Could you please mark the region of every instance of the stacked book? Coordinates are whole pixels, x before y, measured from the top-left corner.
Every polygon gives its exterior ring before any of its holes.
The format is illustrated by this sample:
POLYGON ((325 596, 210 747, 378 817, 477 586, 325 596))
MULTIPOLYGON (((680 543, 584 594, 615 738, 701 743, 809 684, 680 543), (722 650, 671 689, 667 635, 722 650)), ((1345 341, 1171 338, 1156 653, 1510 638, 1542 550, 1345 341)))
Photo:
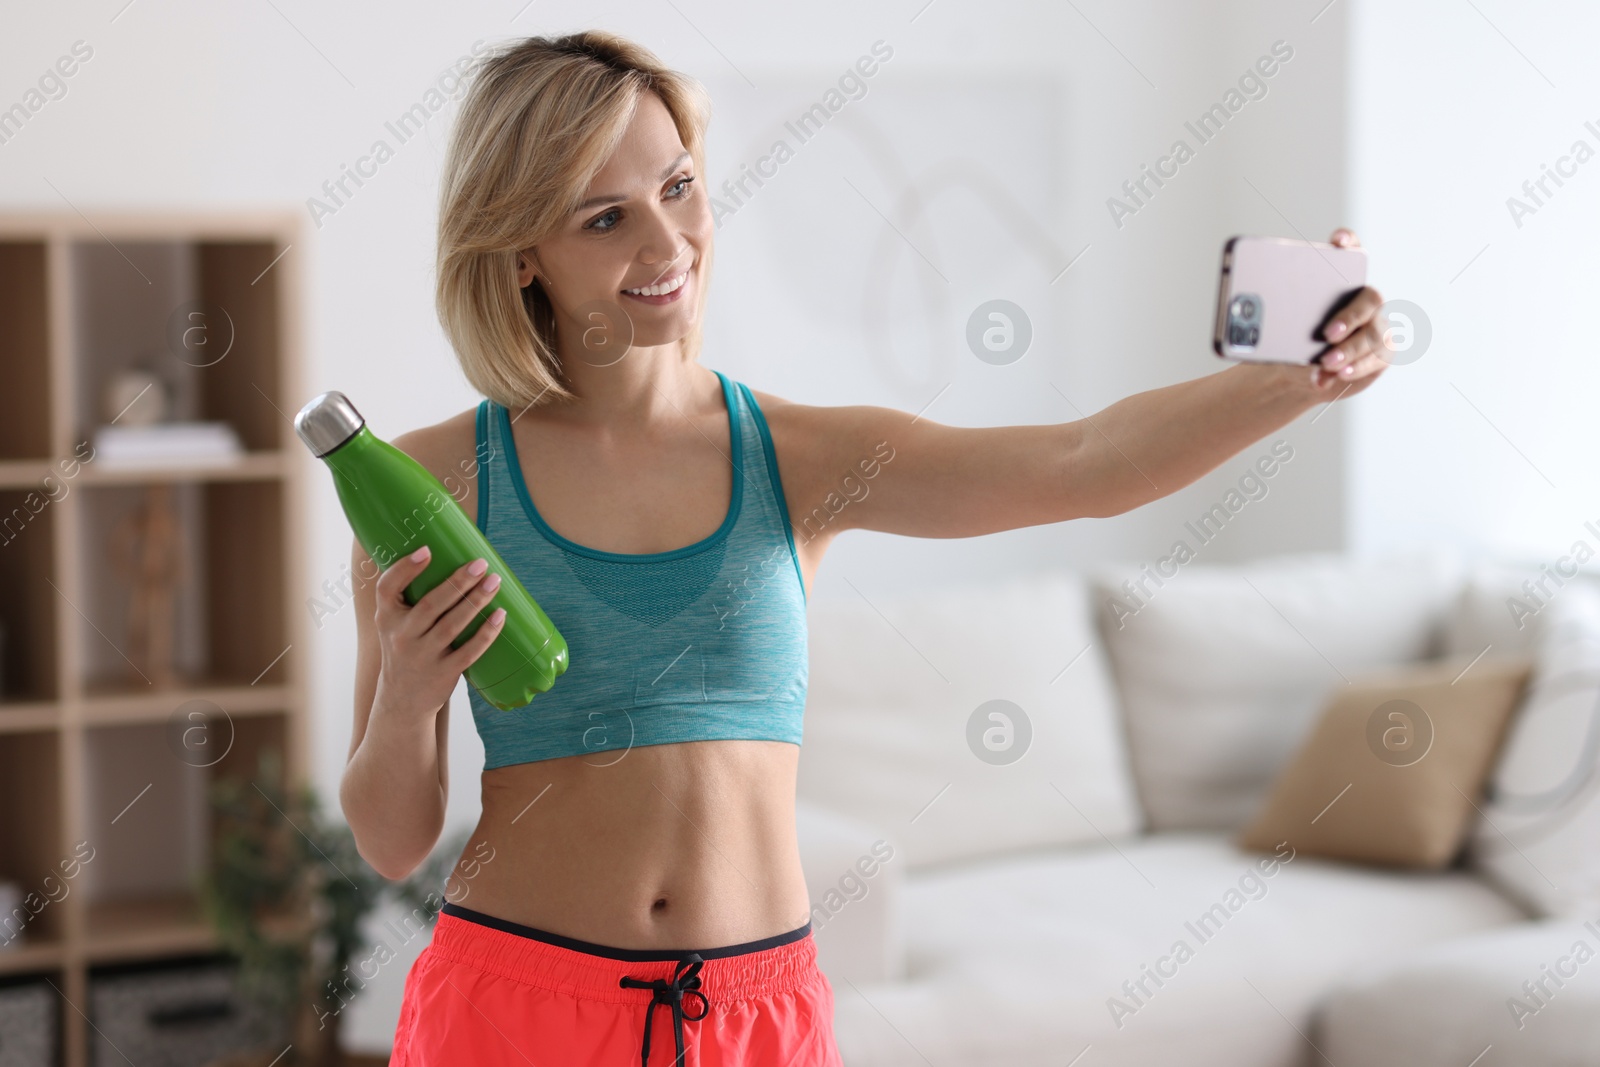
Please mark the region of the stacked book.
POLYGON ((241 443, 231 424, 221 421, 194 421, 120 427, 108 424, 97 429, 94 436, 94 461, 97 466, 124 466, 216 464, 225 465, 234 462, 244 452, 241 443))

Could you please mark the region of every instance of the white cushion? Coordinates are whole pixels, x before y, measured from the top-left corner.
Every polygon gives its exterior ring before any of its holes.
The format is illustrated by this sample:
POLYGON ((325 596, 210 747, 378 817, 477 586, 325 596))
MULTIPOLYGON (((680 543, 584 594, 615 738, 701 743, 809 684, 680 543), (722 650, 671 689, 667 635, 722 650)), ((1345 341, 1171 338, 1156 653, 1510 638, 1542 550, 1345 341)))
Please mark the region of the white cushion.
POLYGON ((1439 630, 1460 583, 1460 557, 1430 552, 1363 560, 1330 553, 1298 553, 1240 565, 1187 564, 1160 586, 1145 578, 1146 595, 1128 596, 1123 581, 1140 582, 1144 568, 1128 565, 1105 565, 1092 572, 1093 593, 1125 715, 1130 758, 1141 804, 1150 828, 1235 830, 1255 814, 1276 774, 1300 742, 1331 691, 1369 667, 1388 666, 1437 654, 1439 630))
POLYGON ((1319 1044, 1330 1062, 1368 1067, 1466 1067, 1470 1064, 1559 1067, 1600 1062, 1600 926, 1548 920, 1480 933, 1434 945, 1401 963, 1366 968, 1329 996, 1321 1013, 1319 1044), (1549 995, 1524 989, 1522 984, 1542 981, 1549 995))
POLYGON ((895 980, 904 973, 903 909, 900 898, 905 866, 899 850, 888 836, 863 823, 801 801, 796 806, 799 851, 810 897, 812 922, 820 967, 833 983, 895 980))
POLYGON ((909 868, 1031 848, 1121 837, 1139 828, 1112 685, 1094 629, 1085 587, 1078 575, 1057 572, 997 583, 937 588, 925 593, 813 601, 810 607, 810 676, 798 792, 802 798, 881 828, 904 847, 909 868), (1031 728, 1031 740, 1023 747, 1021 729, 1013 729, 1008 750, 1003 725, 984 716, 979 723, 1002 752, 968 744, 970 723, 979 706, 996 699, 1014 703, 1031 728), (1005 766, 985 761, 978 753, 994 758, 1020 751, 1021 758, 1005 766))
POLYGON ((1443 637, 1443 654, 1475 656, 1487 649, 1490 656, 1529 654, 1534 650, 1540 604, 1535 604, 1522 587, 1523 582, 1540 577, 1539 565, 1496 559, 1479 559, 1469 565, 1457 600, 1447 614, 1443 637), (1520 607, 1514 612, 1509 602, 1513 600, 1535 612, 1530 616, 1520 607))
POLYGON ((1538 614, 1535 671, 1491 779, 1490 800, 1484 803, 1469 846, 1472 864, 1542 916, 1600 919, 1600 591, 1590 577, 1569 581, 1538 614))
MULTIPOLYGON (((1260 877, 1259 856, 1238 851, 1219 835, 1161 834, 1115 844, 1063 849, 910 876, 905 887, 908 974, 904 983, 843 985, 835 988, 835 1035, 850 1067, 940 1064, 1064 1067, 1090 1046, 1076 1067, 1134 1067, 1178 1063, 1194 1067, 1269 1067, 1318 1062, 1293 1027, 1307 1030, 1316 1004, 1328 987, 1368 960, 1406 958, 1419 946, 1522 920, 1522 912, 1481 882, 1458 871, 1427 873, 1377 871, 1299 856, 1260 877), (1161 966, 1169 974, 1118 1027, 1108 1004, 1113 997, 1129 1002, 1123 983, 1140 979, 1146 966, 1161 966), (1214 905, 1236 904, 1226 920, 1213 920, 1204 943, 1187 928, 1214 905), (1194 952, 1189 961, 1161 963, 1182 938, 1194 952), (1226 894, 1251 870, 1258 875, 1234 902, 1226 894)), ((1359 1067, 1363 1060, 1334 1057, 1340 1067, 1359 1067)))

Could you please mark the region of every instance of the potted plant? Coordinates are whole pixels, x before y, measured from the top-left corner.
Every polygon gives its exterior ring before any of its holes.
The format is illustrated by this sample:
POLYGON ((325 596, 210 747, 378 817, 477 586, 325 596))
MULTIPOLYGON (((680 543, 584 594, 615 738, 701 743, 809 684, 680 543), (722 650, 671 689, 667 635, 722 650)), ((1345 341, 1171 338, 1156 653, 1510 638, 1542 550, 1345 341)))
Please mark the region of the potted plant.
POLYGON ((276 1047, 213 1067, 263 1067, 279 1055, 276 1066, 335 1067, 342 1062, 340 1038, 344 1010, 365 984, 359 967, 351 968, 368 945, 362 931, 364 920, 387 898, 408 903, 425 924, 434 921, 453 861, 454 842, 438 850, 405 882, 391 884, 361 859, 348 825, 324 818, 316 791, 308 785, 292 790, 283 789, 282 760, 275 750, 262 751, 254 778, 221 777, 210 787, 213 822, 212 858, 200 892, 202 906, 223 947, 238 959, 241 993, 257 1000, 288 1034, 289 1051, 276 1047))

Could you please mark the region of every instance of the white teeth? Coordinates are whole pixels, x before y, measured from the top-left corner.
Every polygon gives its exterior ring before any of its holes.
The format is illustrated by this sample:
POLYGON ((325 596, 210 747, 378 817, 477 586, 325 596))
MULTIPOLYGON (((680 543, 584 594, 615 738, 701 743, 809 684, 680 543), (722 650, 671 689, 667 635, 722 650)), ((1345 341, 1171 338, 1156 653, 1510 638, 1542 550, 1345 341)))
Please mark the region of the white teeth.
POLYGON ((622 290, 626 293, 637 295, 648 295, 655 296, 664 295, 676 291, 686 281, 688 274, 687 270, 675 278, 667 282, 640 288, 622 290))

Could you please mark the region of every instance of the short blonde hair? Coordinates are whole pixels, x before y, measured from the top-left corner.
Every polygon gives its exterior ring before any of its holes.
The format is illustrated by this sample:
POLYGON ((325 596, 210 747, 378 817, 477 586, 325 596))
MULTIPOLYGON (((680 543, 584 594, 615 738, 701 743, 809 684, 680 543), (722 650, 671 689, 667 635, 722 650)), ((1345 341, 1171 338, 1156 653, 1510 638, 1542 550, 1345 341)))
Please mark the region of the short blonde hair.
MULTIPOLYGON (((516 277, 519 252, 557 232, 584 198, 592 179, 617 147, 643 93, 654 92, 664 103, 699 174, 704 169, 704 132, 710 117, 709 97, 699 81, 664 67, 649 50, 612 33, 594 30, 557 37, 529 37, 493 48, 474 69, 449 141, 441 183, 437 257, 436 304, 440 321, 468 381, 484 396, 516 411, 537 403, 572 398, 556 351, 554 310, 538 279, 519 290, 516 277)), ((696 359, 701 346, 705 284, 700 285, 696 325, 683 340, 683 359, 696 359)), ((701 278, 709 278, 710 252, 707 248, 701 278)))

